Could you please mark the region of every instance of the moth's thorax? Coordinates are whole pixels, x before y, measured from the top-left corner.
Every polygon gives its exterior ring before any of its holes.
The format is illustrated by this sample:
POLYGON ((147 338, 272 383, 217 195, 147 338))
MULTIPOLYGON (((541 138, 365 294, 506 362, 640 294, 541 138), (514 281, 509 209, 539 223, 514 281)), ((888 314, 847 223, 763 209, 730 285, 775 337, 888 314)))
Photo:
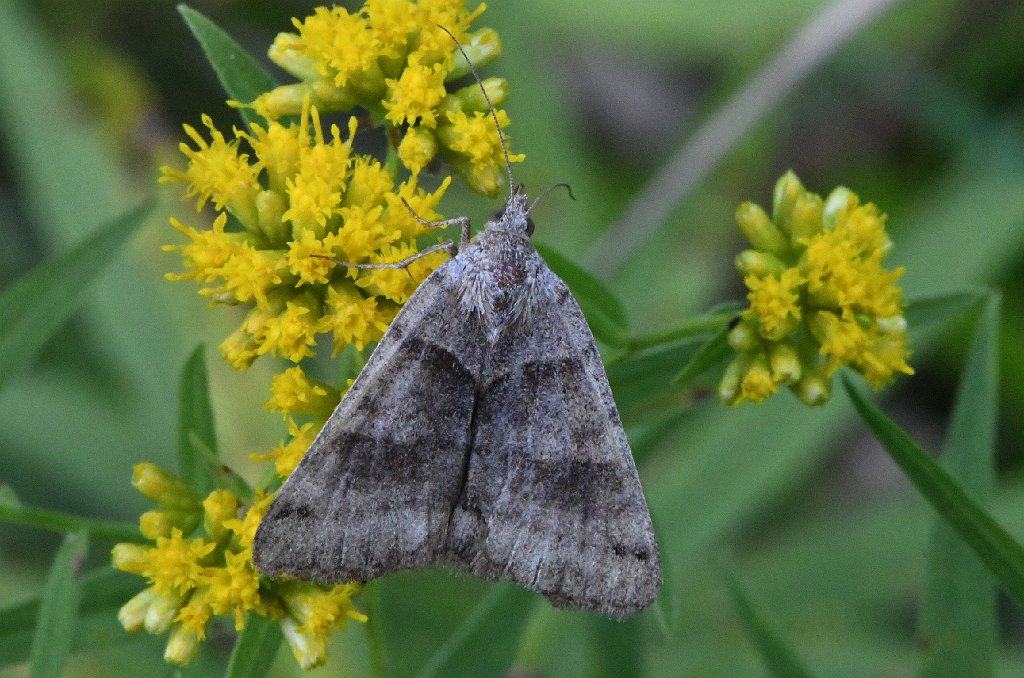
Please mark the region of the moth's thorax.
POLYGON ((462 303, 479 316, 489 341, 494 344, 507 328, 528 317, 533 295, 549 293, 545 276, 546 266, 525 233, 519 234, 498 229, 489 221, 487 227, 479 233, 475 242, 467 247, 453 260, 452 275, 458 278, 462 303))

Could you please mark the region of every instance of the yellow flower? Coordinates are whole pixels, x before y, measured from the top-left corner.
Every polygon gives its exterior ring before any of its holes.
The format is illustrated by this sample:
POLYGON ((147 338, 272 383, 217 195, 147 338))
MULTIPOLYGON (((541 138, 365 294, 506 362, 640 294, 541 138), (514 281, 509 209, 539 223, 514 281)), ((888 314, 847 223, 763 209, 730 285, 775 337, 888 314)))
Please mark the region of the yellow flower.
POLYGON ((168 273, 165 277, 170 280, 194 279, 206 283, 212 282, 218 278, 217 270, 224 266, 233 254, 245 245, 241 234, 225 233, 224 229, 227 221, 227 213, 220 213, 214 222, 210 231, 198 231, 184 225, 178 220, 172 217, 169 221, 173 227, 189 238, 191 242, 185 245, 165 245, 161 248, 165 251, 180 251, 186 268, 191 270, 185 273, 177 274, 168 273))
POLYGON ((321 665, 326 657, 326 643, 331 629, 343 627, 349 619, 365 623, 367 617, 352 607, 352 598, 361 588, 355 584, 341 584, 325 590, 309 586, 297 586, 284 592, 283 597, 288 615, 282 622, 282 630, 298 661, 305 670, 321 665))
POLYGON ((334 265, 329 259, 334 254, 324 241, 318 240, 311 230, 302 230, 300 237, 288 244, 289 248, 286 258, 290 273, 298 278, 297 286, 308 284, 323 284, 329 281, 331 271, 334 265))
POLYGON ((381 103, 388 112, 386 118, 397 126, 406 123, 413 125, 419 122, 433 129, 437 123, 436 110, 447 93, 444 84, 447 66, 439 62, 431 66, 421 65, 417 60, 409 64, 403 71, 399 79, 385 79, 389 91, 389 97, 381 103))
POLYGON ((227 208, 236 213, 243 223, 252 223, 255 212, 255 195, 260 189, 256 169, 248 163, 248 155, 238 153, 239 137, 229 142, 214 125, 210 116, 204 115, 201 120, 211 133, 211 142, 207 143, 194 127, 183 125, 186 133, 198 147, 193 149, 183 142, 178 147, 189 160, 188 168, 183 172, 164 165, 161 169, 162 175, 160 181, 164 183, 179 181, 188 184, 187 196, 197 198, 197 211, 201 211, 208 200, 212 199, 217 210, 227 208))
POLYGON ((259 592, 259 576, 253 567, 249 554, 226 551, 224 555, 226 561, 222 567, 208 567, 203 570, 201 580, 207 589, 207 602, 213 613, 218 615, 233 614, 236 630, 241 630, 244 625, 244 617, 247 612, 256 608, 260 601, 259 592))
POLYGON ((260 344, 258 354, 274 353, 297 363, 304 358, 313 354, 313 349, 319 316, 319 303, 311 295, 305 294, 287 302, 283 312, 267 319, 257 338, 260 344))
POLYGON ((886 270, 883 260, 893 245, 885 232, 885 218, 874 204, 861 205, 856 195, 844 188, 838 188, 826 199, 806 191, 793 173, 787 173, 776 185, 772 218, 752 203, 744 203, 737 212, 737 223, 754 248, 737 256, 737 267, 744 275, 750 306, 742 313, 743 322, 730 332, 730 345, 738 352, 720 384, 720 396, 728 403, 761 402, 785 382, 804 403, 816 405, 826 401, 830 390, 830 376, 843 364, 860 372, 878 389, 898 374, 914 374, 907 361, 906 325, 902 312, 901 290, 897 284, 903 269, 886 270))
POLYGON ((303 21, 293 20, 301 38, 302 50, 319 64, 320 75, 331 78, 336 86, 345 87, 352 76, 373 67, 380 54, 380 40, 362 13, 350 14, 342 7, 327 8, 319 7, 314 10, 314 14, 303 21))
POLYGON ((438 151, 438 144, 436 136, 432 131, 418 127, 411 127, 406 132, 398 148, 398 155, 403 165, 416 175, 433 160, 438 151))
POLYGON ((299 366, 295 366, 274 377, 271 386, 271 398, 264 404, 269 411, 278 411, 286 415, 314 415, 326 418, 333 410, 339 400, 339 392, 323 383, 312 381, 299 366))
POLYGON ((149 551, 141 574, 148 578, 156 591, 163 594, 175 593, 182 595, 194 588, 198 583, 198 577, 202 569, 201 561, 214 550, 216 544, 207 542, 201 538, 185 540, 180 529, 174 528, 170 537, 159 537, 156 541, 156 546, 149 551))
MULTIPOLYGON (((438 128, 438 136, 444 146, 452 152, 452 163, 475 190, 492 197, 498 193, 506 174, 504 153, 490 112, 474 111, 471 117, 460 109, 446 114, 448 124, 438 128)), ((505 110, 496 110, 496 116, 502 129, 507 128, 510 122, 505 110)), ((525 155, 509 153, 509 162, 523 162, 525 155)))
POLYGON ((287 478, 292 473, 304 456, 322 425, 322 421, 317 423, 307 422, 300 427, 289 416, 288 420, 289 434, 291 438, 287 443, 283 442, 271 452, 263 454, 252 454, 251 458, 258 461, 273 461, 275 465, 275 473, 282 478, 287 478))
POLYGON ((320 331, 333 333, 334 341, 334 352, 338 353, 346 346, 352 344, 360 351, 369 343, 380 339, 397 312, 397 305, 384 301, 379 301, 377 297, 364 297, 355 285, 347 281, 339 281, 332 284, 328 289, 328 296, 326 302, 327 310, 321 320, 320 331))
POLYGON ((779 277, 769 274, 761 278, 754 276, 746 276, 745 282, 750 292, 747 296, 751 307, 744 313, 745 317, 759 319, 762 332, 766 338, 778 340, 796 328, 801 316, 798 287, 805 282, 798 269, 786 269, 779 277))

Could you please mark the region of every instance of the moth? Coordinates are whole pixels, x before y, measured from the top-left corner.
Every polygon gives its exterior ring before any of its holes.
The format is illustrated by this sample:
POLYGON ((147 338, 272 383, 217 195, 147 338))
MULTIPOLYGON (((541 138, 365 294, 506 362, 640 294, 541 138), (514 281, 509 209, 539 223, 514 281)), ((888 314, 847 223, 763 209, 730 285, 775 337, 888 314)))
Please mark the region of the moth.
POLYGON ((533 209, 520 185, 472 242, 467 217, 441 223, 462 225, 461 246, 419 286, 395 318, 360 373, 270 507, 255 536, 254 563, 263 574, 321 582, 366 581, 401 570, 444 565, 492 581, 505 579, 544 595, 556 607, 589 610, 621 620, 648 607, 661 585, 659 553, 637 472, 594 338, 569 288, 548 267, 531 242, 533 209))

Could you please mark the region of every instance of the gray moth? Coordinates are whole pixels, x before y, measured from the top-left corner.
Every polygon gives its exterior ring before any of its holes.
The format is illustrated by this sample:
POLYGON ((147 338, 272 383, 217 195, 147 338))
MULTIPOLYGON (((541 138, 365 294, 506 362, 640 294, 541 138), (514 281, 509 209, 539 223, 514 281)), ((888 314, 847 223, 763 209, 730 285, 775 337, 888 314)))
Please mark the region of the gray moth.
POLYGON ((526 196, 519 188, 471 243, 466 219, 462 248, 423 282, 400 311, 352 385, 270 507, 255 536, 254 561, 259 570, 270 577, 285 575, 323 583, 370 580, 396 571, 445 565, 493 581, 505 579, 540 593, 557 607, 588 610, 621 619, 647 608, 661 585, 659 555, 645 498, 593 336, 569 288, 548 267, 528 238, 532 228, 526 196))

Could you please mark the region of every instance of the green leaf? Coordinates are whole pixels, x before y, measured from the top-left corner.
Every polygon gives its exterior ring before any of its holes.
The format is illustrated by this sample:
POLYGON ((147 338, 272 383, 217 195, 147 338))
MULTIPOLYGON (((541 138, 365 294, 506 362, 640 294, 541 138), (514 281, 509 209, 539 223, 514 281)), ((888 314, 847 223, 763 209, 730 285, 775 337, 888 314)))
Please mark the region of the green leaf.
MULTIPOLYGON (((203 50, 208 60, 213 67, 222 86, 230 99, 244 103, 251 103, 260 95, 276 87, 276 82, 238 43, 209 19, 183 3, 176 7, 203 50)), ((267 123, 250 108, 240 108, 239 113, 247 125, 258 124, 266 128, 267 123)))
POLYGON ((958 317, 965 311, 981 302, 989 294, 987 290, 960 290, 960 291, 937 293, 918 296, 908 301, 904 313, 908 326, 915 329, 928 325, 948 322, 958 317))
POLYGON ((746 630, 757 646, 766 665, 772 675, 782 678, 799 678, 808 677, 812 675, 771 622, 766 613, 753 602, 731 569, 724 565, 720 568, 733 604, 746 630))
POLYGON ((728 343, 728 336, 730 329, 727 325, 716 334, 705 342, 696 352, 684 367, 673 379, 673 383, 677 385, 686 385, 692 380, 726 359, 733 352, 728 343))
POLYGON ((628 321, 625 310, 621 303, 605 284, 570 260, 543 244, 536 244, 537 248, 549 266, 571 289, 585 316, 596 339, 612 347, 626 346, 628 321))
MULTIPOLYGON (((924 655, 922 676, 992 676, 994 668, 994 655, 997 642, 997 624, 995 591, 991 577, 975 555, 947 524, 941 521, 935 526, 929 556, 928 579, 922 615, 921 639, 924 655)), ((984 501, 991 493, 994 485, 995 434, 998 403, 998 367, 997 362, 1000 300, 998 295, 991 293, 979 319, 976 336, 966 362, 946 440, 945 461, 951 475, 960 481, 965 489, 984 501)))
MULTIPOLYGON (((144 583, 139 577, 115 570, 108 565, 86 573, 81 579, 81 601, 72 646, 73 650, 95 647, 126 641, 131 638, 123 629, 116 618, 116 611, 141 589, 144 583)), ((0 610, 0 666, 23 662, 29 657, 33 631, 40 617, 41 597, 38 596, 0 610)))
POLYGON ((1024 549, 965 489, 901 428, 885 415, 854 386, 848 375, 843 375, 843 383, 857 411, 884 447, 924 497, 940 515, 977 554, 989 572, 993 574, 1019 606, 1024 607, 1024 549))
POLYGON ((70 650, 81 596, 81 586, 79 570, 88 548, 88 532, 83 530, 66 536, 56 555, 46 583, 35 629, 30 658, 30 678, 52 678, 60 675, 70 650))
POLYGON ((279 623, 252 613, 248 613, 245 620, 245 627, 238 637, 232 652, 226 674, 226 678, 261 678, 267 674, 276 656, 282 640, 282 635, 279 623))
POLYGON ((536 601, 535 594, 505 582, 493 585, 462 623, 435 652, 416 674, 417 678, 477 676, 504 675, 508 670, 517 649, 517 640, 536 601))
POLYGON ((217 486, 216 480, 208 456, 217 457, 217 445, 212 407, 210 400, 204 346, 198 345, 186 362, 181 375, 179 393, 178 447, 180 468, 184 481, 204 497, 217 486))
POLYGON ((0 326, 0 389, 15 374, 30 366, 47 341, 74 311, 83 294, 104 269, 116 259, 116 254, 128 241, 150 210, 150 204, 144 204, 102 227, 68 252, 42 264, 18 280, 0 294, 0 317, 4 318, 0 326))
POLYGON ((592 662, 588 668, 588 675, 598 678, 626 678, 643 675, 643 642, 641 634, 642 619, 637 616, 623 622, 615 621, 595 615, 589 618, 589 629, 590 655, 592 662))

